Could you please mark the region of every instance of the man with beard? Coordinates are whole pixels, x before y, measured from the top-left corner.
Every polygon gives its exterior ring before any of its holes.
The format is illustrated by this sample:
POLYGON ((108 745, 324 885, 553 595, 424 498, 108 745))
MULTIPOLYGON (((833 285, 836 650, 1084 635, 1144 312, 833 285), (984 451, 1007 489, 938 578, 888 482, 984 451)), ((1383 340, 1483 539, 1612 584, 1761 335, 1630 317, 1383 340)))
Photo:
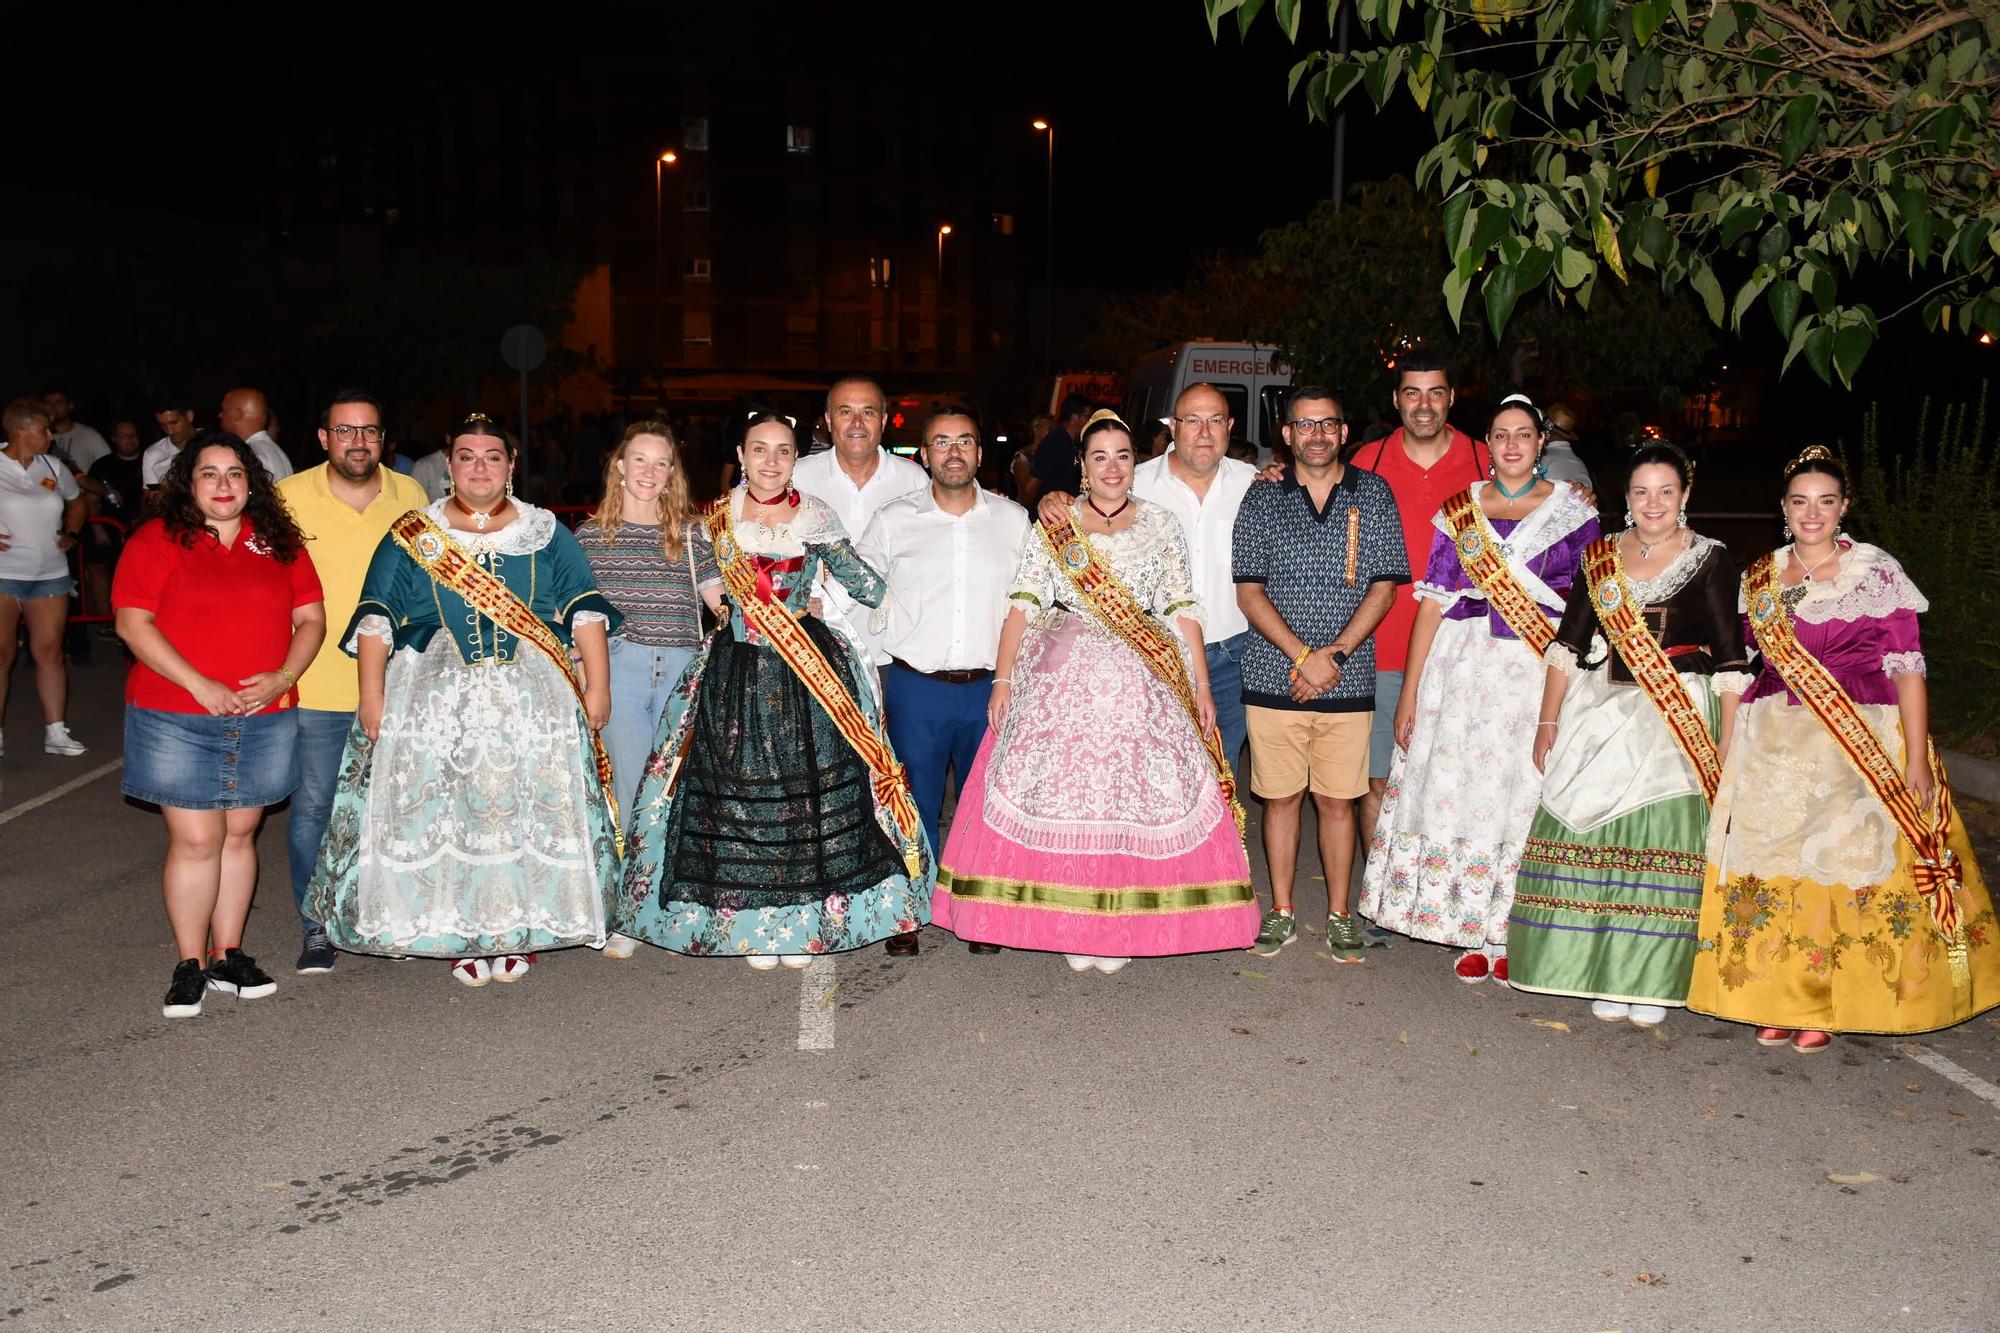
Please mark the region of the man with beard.
POLYGON ((379 401, 359 388, 339 391, 323 413, 318 439, 329 461, 282 479, 276 487, 300 528, 324 592, 327 621, 331 630, 316 657, 299 680, 297 709, 299 782, 292 796, 288 843, 293 894, 302 916, 303 946, 295 969, 301 973, 330 972, 336 956, 322 925, 303 915, 304 899, 328 820, 344 745, 360 702, 356 665, 340 648, 345 628, 357 608, 364 577, 379 543, 398 517, 427 503, 422 486, 380 464, 385 437, 379 401))
MULTIPOLYGON (((1028 514, 1019 504, 979 486, 980 428, 970 408, 952 405, 932 415, 922 426, 921 440, 931 485, 880 506, 859 541, 858 552, 888 583, 888 594, 872 618, 890 659, 884 673, 886 728, 935 852, 943 848, 940 824, 947 771, 962 790, 987 727, 987 708, 1007 598, 1028 532, 1028 514)), ((888 940, 891 953, 916 953, 916 934, 888 940)), ((998 952, 998 945, 973 943, 972 953, 998 952)))
POLYGON ((50 411, 52 436, 50 452, 63 458, 75 473, 87 476, 96 462, 110 453, 111 449, 102 435, 93 428, 75 420, 73 404, 64 391, 46 393, 44 399, 50 411))
POLYGON ((147 491, 158 491, 168 469, 179 452, 198 432, 195 409, 187 405, 191 400, 180 394, 164 398, 154 414, 155 421, 164 432, 163 437, 147 447, 142 456, 142 480, 147 491))

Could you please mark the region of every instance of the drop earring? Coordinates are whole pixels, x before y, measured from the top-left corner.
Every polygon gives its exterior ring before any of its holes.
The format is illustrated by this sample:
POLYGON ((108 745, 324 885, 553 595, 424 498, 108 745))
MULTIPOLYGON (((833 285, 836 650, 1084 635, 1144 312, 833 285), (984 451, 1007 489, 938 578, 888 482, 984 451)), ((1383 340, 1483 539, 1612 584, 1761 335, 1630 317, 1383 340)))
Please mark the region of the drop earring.
POLYGON ((1684 501, 1678 513, 1677 526, 1681 529, 1686 529, 1687 525, 1687 509, 1684 501))
POLYGON ((1635 527, 1634 517, 1629 507, 1625 513, 1625 527, 1628 531, 1635 527))

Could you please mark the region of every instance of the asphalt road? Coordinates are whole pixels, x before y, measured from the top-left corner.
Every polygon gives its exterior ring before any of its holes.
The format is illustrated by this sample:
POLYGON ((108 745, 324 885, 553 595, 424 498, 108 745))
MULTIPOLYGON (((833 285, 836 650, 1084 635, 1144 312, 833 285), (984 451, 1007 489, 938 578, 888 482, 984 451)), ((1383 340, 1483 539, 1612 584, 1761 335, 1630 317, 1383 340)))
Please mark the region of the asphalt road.
POLYGON ((116 672, 103 653, 79 678, 71 727, 95 749, 80 761, 39 755, 25 676, 17 674, 0 782, 0 980, 9 1037, 0 1056, 0 1215, 6 1270, 0 1325, 120 1329, 1007 1329, 1956 1330, 2000 1327, 1992 1199, 2000 1182, 2000 1111, 1975 1085, 2000 1083, 2000 1020, 1989 1016, 1922 1043, 1950 1063, 1925 1066, 1890 1039, 1846 1039, 1816 1058, 1756 1048, 1745 1030, 1678 1013, 1657 1033, 1593 1022, 1584 1005, 1455 982, 1445 950, 1407 943, 1343 968, 1311 937, 1266 962, 1242 954, 1137 962, 1116 977, 1074 976, 1049 955, 974 957, 936 930, 911 961, 869 950, 796 974, 646 951, 622 964, 583 951, 548 957, 522 984, 463 990, 438 963, 345 958, 330 976, 296 977, 281 814, 261 835, 265 888, 247 942, 280 980, 276 997, 244 1003, 213 994, 198 1021, 157 1016, 173 956, 156 889, 164 836, 157 815, 121 800, 114 772, 22 814, 22 804, 117 758, 116 672))

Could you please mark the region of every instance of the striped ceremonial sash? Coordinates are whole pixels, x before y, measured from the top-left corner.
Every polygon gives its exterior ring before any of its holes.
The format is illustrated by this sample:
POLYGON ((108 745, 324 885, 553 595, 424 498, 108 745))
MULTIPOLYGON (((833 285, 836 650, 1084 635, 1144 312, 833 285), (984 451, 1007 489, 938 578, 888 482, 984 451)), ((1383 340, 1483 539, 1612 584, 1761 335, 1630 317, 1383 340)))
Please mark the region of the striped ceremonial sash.
POLYGON ((1712 805, 1720 784, 1720 758, 1707 724, 1670 659, 1646 626, 1623 570, 1616 539, 1598 539, 1586 548, 1583 565, 1588 593, 1606 637, 1667 724, 1712 805))
POLYGON ((1539 661, 1555 634, 1542 608, 1518 583, 1500 552, 1497 540, 1469 488, 1451 497, 1441 507, 1463 569, 1472 582, 1539 661))
POLYGON ((706 519, 719 569, 731 598, 752 628, 770 644, 816 700, 843 738, 871 770, 876 797, 889 810, 901 836, 904 862, 913 881, 921 871, 920 824, 904 767, 897 762, 887 742, 870 724, 838 674, 792 612, 779 599, 766 600, 770 586, 767 581, 760 595, 759 574, 736 540, 728 493, 712 504, 706 519))
POLYGON ((1114 570, 1102 562, 1065 512, 1052 519, 1044 519, 1035 526, 1057 566, 1096 619, 1133 649, 1152 673, 1169 688, 1201 738, 1241 836, 1245 829, 1245 813, 1237 800, 1234 773, 1223 751, 1218 728, 1203 733, 1189 671, 1177 644, 1145 611, 1114 570))
POLYGON ((410 510, 389 529, 394 542, 436 583, 450 590, 480 614, 537 649, 558 667, 582 711, 586 711, 584 730, 591 742, 593 758, 607 805, 620 858, 624 853, 624 840, 610 759, 600 736, 588 723, 582 682, 574 668, 568 646, 502 580, 481 566, 423 510, 410 510))
POLYGON ((1823 665, 1798 641, 1782 599, 1777 553, 1767 553, 1752 564, 1744 579, 1751 626, 1760 653, 1823 726, 1893 820, 1915 855, 1914 876, 1918 893, 1928 900, 1934 925, 1947 947, 1954 983, 1969 985, 1968 941, 1958 897, 1964 872, 1946 841, 1954 813, 1951 790, 1935 746, 1927 741, 1927 762, 1936 787, 1935 807, 1928 816, 1879 738, 1860 715, 1855 703, 1823 665))

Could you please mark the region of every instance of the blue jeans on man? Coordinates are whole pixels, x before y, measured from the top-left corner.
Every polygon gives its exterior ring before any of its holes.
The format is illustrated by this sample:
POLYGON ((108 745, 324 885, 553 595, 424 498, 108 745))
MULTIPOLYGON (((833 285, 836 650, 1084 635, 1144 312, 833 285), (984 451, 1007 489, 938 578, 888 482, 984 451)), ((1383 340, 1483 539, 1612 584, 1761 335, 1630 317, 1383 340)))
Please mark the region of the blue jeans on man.
MULTIPOLYGON (((1206 645, 1206 656, 1211 692, 1225 755, 1232 769, 1239 773, 1247 738, 1247 722, 1242 700, 1243 684, 1240 665, 1249 640, 1249 631, 1206 645)), ((1239 779, 1239 788, 1245 787, 1239 779)))
POLYGON ((991 692, 991 679, 955 684, 923 676, 894 662, 883 669, 885 724, 891 745, 906 771, 912 796, 935 855, 942 853, 940 825, 947 772, 955 772, 958 787, 962 792, 987 727, 987 706, 991 692))
POLYGON ((317 855, 328 824, 346 741, 355 721, 355 713, 301 708, 296 709, 299 782, 292 795, 288 823, 288 847, 293 896, 304 934, 319 931, 322 926, 305 915, 305 902, 317 855))

